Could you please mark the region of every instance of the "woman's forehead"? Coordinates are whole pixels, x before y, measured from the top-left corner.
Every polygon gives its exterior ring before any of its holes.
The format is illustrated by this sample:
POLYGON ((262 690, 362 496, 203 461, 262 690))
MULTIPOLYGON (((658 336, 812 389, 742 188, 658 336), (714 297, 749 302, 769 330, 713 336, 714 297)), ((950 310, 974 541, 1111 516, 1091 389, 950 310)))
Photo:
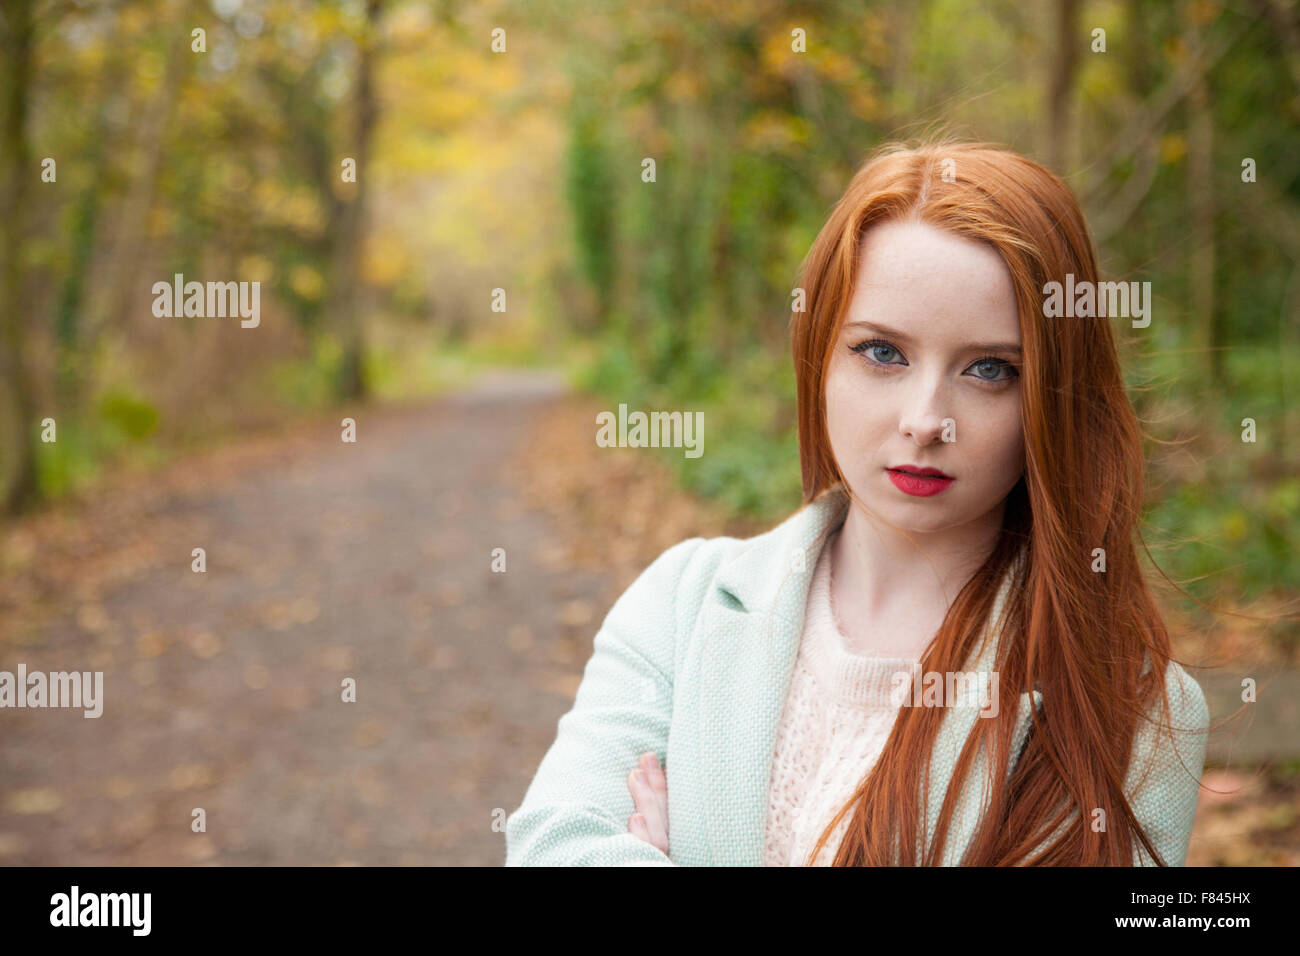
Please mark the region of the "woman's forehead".
POLYGON ((898 337, 961 347, 967 344, 1019 344, 1020 338, 1016 293, 1011 275, 998 253, 988 246, 927 225, 910 223, 886 223, 867 231, 855 291, 846 316, 845 329, 872 327, 889 330, 898 337))

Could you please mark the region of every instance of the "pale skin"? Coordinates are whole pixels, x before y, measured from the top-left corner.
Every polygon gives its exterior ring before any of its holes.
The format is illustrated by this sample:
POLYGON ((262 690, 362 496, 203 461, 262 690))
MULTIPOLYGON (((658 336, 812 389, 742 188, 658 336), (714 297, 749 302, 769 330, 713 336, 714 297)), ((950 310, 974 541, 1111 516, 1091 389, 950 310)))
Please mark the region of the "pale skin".
POLYGON ((654 752, 642 754, 638 767, 628 774, 628 786, 634 799, 636 810, 628 822, 628 831, 668 855, 667 779, 654 752))
MULTIPOLYGON (((1019 372, 1021 340, 1013 279, 993 248, 926 224, 890 221, 871 227, 864 238, 857 284, 826 375, 827 433, 845 483, 866 508, 854 501, 831 546, 832 604, 847 645, 855 654, 920 657, 934 637, 957 593, 982 563, 998 539, 1006 497, 1024 472, 1019 372), (937 468, 955 480, 942 492, 925 498, 906 494, 891 481, 889 469, 903 464, 937 468)), ((668 853, 667 780, 655 754, 648 752, 627 779, 636 806, 627 831, 668 853)))

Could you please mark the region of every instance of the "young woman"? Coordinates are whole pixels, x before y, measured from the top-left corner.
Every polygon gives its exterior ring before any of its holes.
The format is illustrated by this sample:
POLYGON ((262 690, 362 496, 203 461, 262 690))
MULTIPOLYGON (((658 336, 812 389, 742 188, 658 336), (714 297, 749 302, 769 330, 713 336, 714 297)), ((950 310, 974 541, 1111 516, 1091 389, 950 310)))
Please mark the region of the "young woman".
POLYGON ((1142 576, 1135 545, 1144 467, 1139 427, 1124 388, 1111 325, 1126 318, 1047 317, 1048 283, 1097 283, 1097 265, 1086 223, 1068 188, 1044 167, 989 144, 941 143, 885 147, 854 176, 803 263, 792 321, 804 504, 772 531, 747 540, 694 538, 666 550, 616 602, 599 631, 576 698, 507 830, 507 864, 818 865, 1182 865, 1195 812, 1210 716, 1201 689, 1171 657, 1169 634, 1142 576))

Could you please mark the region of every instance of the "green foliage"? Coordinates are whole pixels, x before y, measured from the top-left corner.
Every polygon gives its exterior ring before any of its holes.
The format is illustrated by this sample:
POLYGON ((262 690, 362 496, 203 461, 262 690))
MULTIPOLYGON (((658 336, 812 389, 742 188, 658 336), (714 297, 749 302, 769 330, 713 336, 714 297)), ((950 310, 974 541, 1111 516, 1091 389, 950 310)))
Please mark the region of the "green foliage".
POLYGON ((1166 547, 1152 549, 1159 563, 1177 580, 1187 580, 1187 589, 1204 600, 1224 590, 1248 600, 1283 583, 1300 580, 1300 558, 1293 544, 1300 536, 1300 478, 1286 478, 1273 483, 1258 481, 1249 484, 1227 478, 1216 468, 1206 482, 1182 484, 1149 511, 1145 518, 1148 542, 1165 541, 1166 547), (1249 489, 1244 498, 1230 491, 1244 487, 1249 489))
POLYGON ((582 390, 606 396, 640 392, 644 387, 635 358, 627 342, 621 338, 611 337, 603 343, 597 359, 579 367, 575 377, 575 384, 582 390))
POLYGON ((617 216, 616 197, 609 155, 600 136, 602 127, 596 115, 596 105, 584 96, 575 98, 571 112, 569 143, 567 195, 574 226, 574 251, 581 274, 596 292, 598 304, 597 313, 603 313, 612 302, 615 271, 613 235, 617 216))
MULTIPOLYGON (((705 455, 686 460, 679 449, 660 450, 686 487, 748 514, 780 517, 800 500, 793 378, 785 329, 797 268, 835 200, 870 149, 885 138, 923 134, 930 115, 971 137, 999 142, 1043 160, 1046 93, 1060 60, 1054 38, 1031 6, 975 0, 937 0, 908 5, 828 4, 800 18, 811 41, 807 55, 790 54, 787 38, 750 29, 768 7, 754 0, 746 17, 679 9, 672 22, 629 7, 617 17, 617 32, 627 40, 574 57, 575 88, 600 90, 598 113, 587 98, 572 114, 568 160, 570 208, 578 225, 574 253, 597 313, 564 317, 569 328, 603 330, 578 382, 616 406, 705 411, 705 455), (642 183, 636 173, 647 155, 657 162, 657 183, 642 183)), ((1300 378, 1300 331, 1293 323, 1300 187, 1296 126, 1272 118, 1294 114, 1294 80, 1280 68, 1267 23, 1212 9, 1145 9, 1141 23, 1122 4, 1111 9, 1106 56, 1082 52, 1071 101, 1086 103, 1070 168, 1058 170, 1080 192, 1092 222, 1110 219, 1149 174, 1149 188, 1098 248, 1107 278, 1150 281, 1156 298, 1152 327, 1141 332, 1119 326, 1127 381, 1149 436, 1149 461, 1148 538, 1164 568, 1206 599, 1221 589, 1238 597, 1293 587, 1300 578, 1300 486, 1292 468, 1300 445, 1294 410, 1300 378), (1205 43, 1221 40, 1247 25, 1207 77, 1213 136, 1215 295, 1209 328, 1200 329, 1189 238, 1191 111, 1188 101, 1157 120, 1149 151, 1114 137, 1187 69, 1186 34, 1194 26, 1205 43), (1259 162, 1259 183, 1239 181, 1243 156, 1259 162), (1256 421, 1257 442, 1241 442, 1242 419, 1256 421)))
POLYGON ((121 440, 138 441, 151 435, 158 429, 159 412, 152 404, 138 396, 119 387, 106 392, 100 399, 98 407, 99 417, 111 445, 121 440))
POLYGON ((328 403, 332 396, 333 385, 336 379, 340 352, 335 346, 333 350, 323 346, 317 348, 315 356, 305 359, 292 359, 274 363, 262 373, 259 391, 275 403, 290 409, 308 409, 320 407, 328 403))
POLYGON ((93 479, 106 462, 129 449, 135 461, 157 460, 157 453, 152 441, 159 429, 160 413, 149 401, 122 386, 113 386, 102 394, 90 414, 83 417, 69 415, 57 420, 56 441, 38 443, 37 481, 43 497, 55 499, 73 492, 93 479))
POLYGON ((58 441, 38 444, 38 454, 36 460, 38 485, 44 497, 55 498, 68 494, 89 479, 97 471, 99 454, 81 430, 71 423, 66 422, 59 426, 58 441))
POLYGON ((687 458, 682 448, 646 449, 668 462, 684 489, 719 502, 732 513, 767 519, 785 515, 802 501, 798 460, 797 435, 793 425, 779 425, 785 395, 793 393, 793 378, 786 366, 757 351, 725 364, 715 357, 709 364, 700 351, 671 381, 655 383, 640 375, 628 348, 615 338, 602 348, 598 358, 578 371, 576 386, 600 396, 613 408, 625 402, 630 409, 659 409, 703 414, 703 452, 698 458, 687 458))

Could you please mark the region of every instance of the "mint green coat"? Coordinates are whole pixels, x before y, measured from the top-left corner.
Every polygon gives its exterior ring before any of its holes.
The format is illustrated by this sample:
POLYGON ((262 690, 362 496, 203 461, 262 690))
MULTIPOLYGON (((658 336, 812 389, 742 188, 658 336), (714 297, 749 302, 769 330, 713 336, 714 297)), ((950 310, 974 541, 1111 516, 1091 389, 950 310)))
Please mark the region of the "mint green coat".
MULTIPOLYGON (((807 592, 824 537, 843 520, 848 496, 839 484, 771 530, 746 540, 691 538, 668 549, 618 598, 599 630, 572 708, 558 720, 556 739, 544 757, 520 805, 506 820, 506 865, 762 865, 770 770, 778 724, 798 651, 807 592), (668 778, 669 856, 627 832, 627 820, 635 808, 625 780, 642 753, 656 751, 668 778)), ((1208 707, 1199 685, 1174 662, 1166 676, 1177 749, 1147 721, 1140 722, 1125 788, 1136 815, 1167 862, 1182 866, 1195 814, 1209 723, 1208 707)), ((930 836, 958 755, 980 711, 975 706, 949 706, 932 755, 929 824, 930 836)), ((958 803, 942 863, 957 866, 983 813, 981 778, 988 770, 983 746, 958 803)), ((1031 726, 1030 708, 1041 704, 1041 693, 1021 694, 1011 769, 1031 726)), ((996 651, 997 630, 990 627, 983 651, 966 669, 988 671, 996 651)), ((1008 590, 1004 582, 991 617, 996 622, 1008 590)), ((1149 866, 1154 861, 1138 846, 1134 863, 1149 866)))

